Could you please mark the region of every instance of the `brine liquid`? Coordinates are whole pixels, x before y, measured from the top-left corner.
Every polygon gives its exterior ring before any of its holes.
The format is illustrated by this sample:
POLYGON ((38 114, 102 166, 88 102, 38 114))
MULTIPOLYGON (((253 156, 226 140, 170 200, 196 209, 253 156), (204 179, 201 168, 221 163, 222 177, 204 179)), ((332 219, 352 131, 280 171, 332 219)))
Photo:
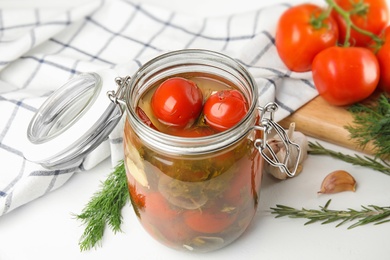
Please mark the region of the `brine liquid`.
MULTIPOLYGON (((262 172, 263 161, 253 142, 257 138, 256 133, 249 132, 246 137, 220 151, 199 155, 172 155, 168 153, 156 152, 143 142, 133 130, 128 121, 125 122, 124 141, 125 163, 129 189, 131 200, 134 210, 145 230, 161 243, 176 249, 203 252, 215 250, 225 246, 239 237, 249 226, 257 208, 262 172)), ((189 75, 181 75, 196 82, 202 90, 205 100, 213 91, 235 88, 227 83, 205 75, 189 75)), ((141 98, 138 105, 142 108, 159 130, 164 131, 170 131, 156 120, 151 112, 150 101, 153 91, 158 86, 155 86, 141 98)))

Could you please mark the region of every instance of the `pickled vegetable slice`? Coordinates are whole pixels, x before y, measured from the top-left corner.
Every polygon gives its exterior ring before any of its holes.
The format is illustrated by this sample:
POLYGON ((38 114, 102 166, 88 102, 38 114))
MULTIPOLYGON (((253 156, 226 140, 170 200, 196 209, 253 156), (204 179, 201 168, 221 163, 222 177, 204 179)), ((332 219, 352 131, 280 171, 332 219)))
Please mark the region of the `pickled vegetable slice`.
POLYGON ((140 184, 145 187, 149 187, 149 183, 146 174, 144 170, 144 165, 138 151, 131 145, 129 144, 125 146, 126 162, 127 173, 130 173, 133 178, 140 184))

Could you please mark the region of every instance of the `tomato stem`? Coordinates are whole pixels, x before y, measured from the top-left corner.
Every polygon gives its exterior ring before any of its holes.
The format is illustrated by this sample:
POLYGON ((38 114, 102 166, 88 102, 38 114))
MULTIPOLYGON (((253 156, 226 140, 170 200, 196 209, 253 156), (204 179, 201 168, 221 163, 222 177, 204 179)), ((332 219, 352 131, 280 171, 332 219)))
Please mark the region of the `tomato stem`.
POLYGON ((340 6, 333 0, 325 0, 329 6, 337 12, 344 20, 346 24, 346 31, 345 40, 343 44, 344 47, 349 47, 350 45, 351 29, 353 29, 361 34, 368 36, 379 46, 383 44, 384 40, 372 33, 357 26, 352 22, 351 15, 356 14, 363 14, 367 13, 368 7, 369 6, 365 4, 361 1, 354 5, 354 7, 352 10, 348 11, 345 10, 340 6))
POLYGON ((314 29, 318 30, 324 27, 328 27, 327 26, 324 22, 330 15, 332 10, 332 7, 331 7, 329 8, 328 8, 322 12, 317 16, 314 15, 316 14, 312 14, 310 21, 311 27, 312 25, 314 29))
POLYGON ((350 15, 355 14, 363 16, 363 15, 367 15, 369 9, 369 5, 364 3, 364 2, 365 1, 361 0, 357 3, 352 3, 353 8, 354 9, 350 10, 350 15))

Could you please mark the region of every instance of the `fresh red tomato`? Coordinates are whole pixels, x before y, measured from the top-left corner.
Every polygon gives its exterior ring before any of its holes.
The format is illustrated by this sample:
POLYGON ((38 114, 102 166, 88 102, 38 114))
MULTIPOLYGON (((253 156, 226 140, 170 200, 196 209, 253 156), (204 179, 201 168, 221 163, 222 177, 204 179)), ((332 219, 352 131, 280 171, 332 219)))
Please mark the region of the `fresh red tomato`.
POLYGON ((204 117, 207 124, 217 131, 223 131, 229 129, 235 125, 246 115, 248 110, 247 103, 243 95, 237 90, 223 90, 215 93, 210 96, 206 101, 203 109, 204 113, 204 117))
POLYGON ((173 77, 165 81, 157 88, 152 97, 151 104, 153 112, 158 120, 165 124, 180 127, 190 126, 197 118, 202 110, 203 96, 201 91, 194 82, 180 77, 173 77))
POLYGON ((311 4, 301 4, 288 9, 281 16, 277 26, 275 38, 275 43, 279 56, 284 63, 291 71, 302 72, 311 70, 311 64, 316 54, 328 47, 336 45, 338 37, 338 28, 336 23, 332 17, 325 18, 320 25, 316 25, 315 19, 312 17, 317 17, 325 11, 318 6, 311 4))
MULTIPOLYGON (((351 11, 356 7, 362 8, 359 12, 354 13, 350 16, 353 24, 362 29, 373 33, 374 34, 379 34, 387 25, 389 21, 389 11, 387 5, 386 0, 335 0, 336 4, 337 4, 342 8, 347 11, 351 11)), ((371 37, 364 35, 353 29, 351 29, 351 36, 349 42, 352 46, 359 46, 366 47, 371 41, 371 37)), ((333 10, 332 15, 338 23, 339 29, 339 41, 342 45, 345 40, 347 26, 344 18, 333 10)))
POLYGON ((237 218, 237 214, 226 212, 217 212, 219 211, 214 212, 210 210, 192 210, 184 212, 184 221, 192 230, 203 233, 217 233, 221 232, 231 225, 235 220, 237 218))
POLYGON ((316 56, 313 62, 312 74, 314 83, 320 95, 331 104, 340 106, 345 105, 349 105, 360 101, 371 95, 374 91, 378 83, 380 74, 378 61, 372 51, 368 49, 360 47, 339 47, 335 46, 324 50, 316 56))
POLYGON ((379 87, 383 90, 388 93, 390 93, 390 27, 387 27, 384 31, 383 35, 384 43, 380 48, 376 54, 377 59, 378 59, 380 70, 380 76, 379 87))

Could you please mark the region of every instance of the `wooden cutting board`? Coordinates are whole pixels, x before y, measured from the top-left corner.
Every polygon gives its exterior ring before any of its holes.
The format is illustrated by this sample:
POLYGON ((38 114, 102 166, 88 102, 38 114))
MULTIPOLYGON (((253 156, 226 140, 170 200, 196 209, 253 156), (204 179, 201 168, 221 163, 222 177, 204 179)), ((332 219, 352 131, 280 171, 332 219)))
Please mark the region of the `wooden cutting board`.
POLYGON ((357 146, 356 141, 351 140, 349 132, 343 127, 347 125, 353 125, 353 116, 348 112, 346 107, 340 107, 329 105, 322 97, 318 96, 299 109, 290 116, 279 122, 281 126, 287 129, 291 122, 295 122, 296 126, 296 130, 301 132, 308 136, 312 137, 358 151, 369 154, 373 154, 373 145, 368 145, 363 149, 357 146))

